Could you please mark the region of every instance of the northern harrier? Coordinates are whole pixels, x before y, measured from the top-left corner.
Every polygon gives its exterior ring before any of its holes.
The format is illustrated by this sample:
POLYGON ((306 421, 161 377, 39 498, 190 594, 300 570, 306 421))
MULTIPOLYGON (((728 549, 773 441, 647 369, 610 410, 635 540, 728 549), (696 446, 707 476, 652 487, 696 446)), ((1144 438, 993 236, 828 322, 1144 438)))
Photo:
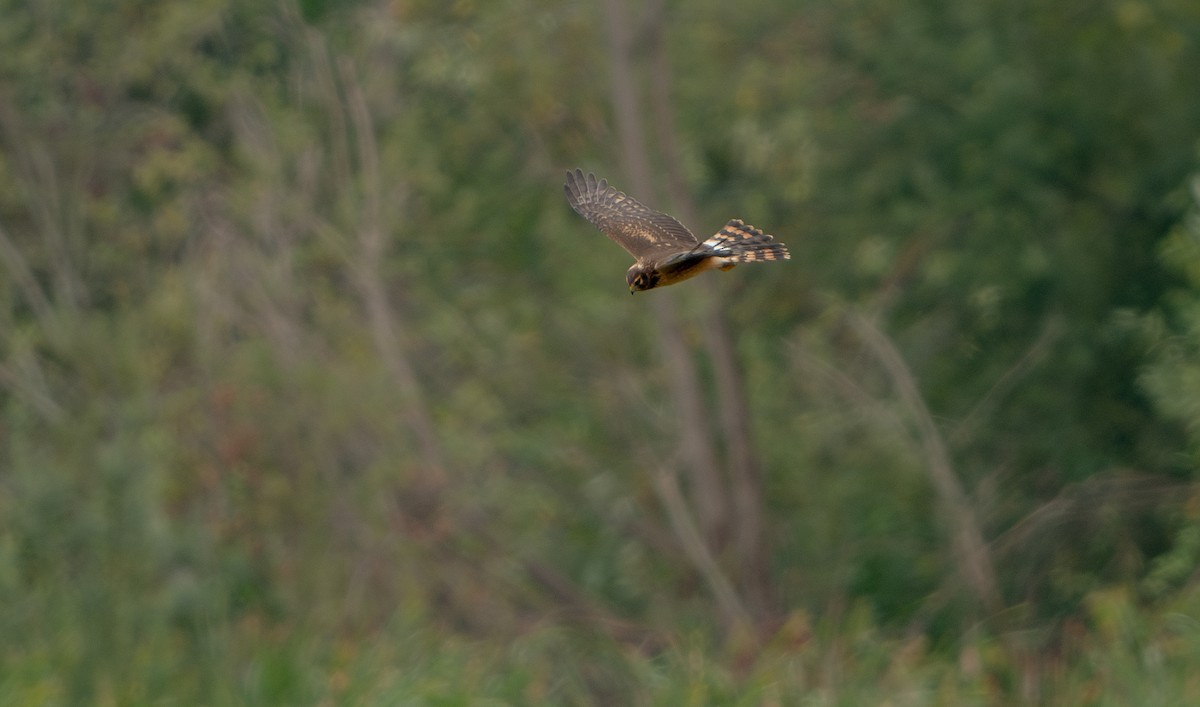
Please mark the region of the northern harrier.
POLYGON ((716 234, 702 242, 673 217, 649 208, 609 185, 607 181, 577 169, 567 173, 564 189, 568 201, 575 210, 633 256, 636 261, 626 273, 630 293, 675 284, 711 269, 729 270, 740 262, 766 261, 788 259, 790 255, 785 245, 775 242, 772 237, 738 219, 731 220, 716 234))

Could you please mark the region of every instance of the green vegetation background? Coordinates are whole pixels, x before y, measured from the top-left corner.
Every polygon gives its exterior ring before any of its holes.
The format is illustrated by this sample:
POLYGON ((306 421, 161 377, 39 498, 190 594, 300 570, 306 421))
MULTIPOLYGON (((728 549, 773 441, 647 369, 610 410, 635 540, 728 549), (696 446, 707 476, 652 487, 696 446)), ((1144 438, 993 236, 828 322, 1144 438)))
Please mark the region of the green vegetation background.
POLYGON ((1194 0, 1108 0, 556 2, 547 0, 0 2, 0 705, 284 704, 1200 704, 1200 8, 1194 0), (650 204, 693 213, 698 233, 740 216, 789 244, 793 258, 630 298, 622 280, 628 257, 569 210, 560 193, 564 168, 594 170, 650 204), (729 543, 745 516, 705 526, 705 497, 687 470, 711 462, 734 495, 753 488, 728 475, 735 444, 721 374, 739 373, 757 488, 759 568, 729 543), (684 188, 638 194, 617 96, 633 95, 650 175, 676 174, 684 188), (680 424, 703 420, 699 457, 680 424), (700 400, 680 399, 678 381, 695 383, 700 400), (713 357, 731 341, 735 367, 713 357))

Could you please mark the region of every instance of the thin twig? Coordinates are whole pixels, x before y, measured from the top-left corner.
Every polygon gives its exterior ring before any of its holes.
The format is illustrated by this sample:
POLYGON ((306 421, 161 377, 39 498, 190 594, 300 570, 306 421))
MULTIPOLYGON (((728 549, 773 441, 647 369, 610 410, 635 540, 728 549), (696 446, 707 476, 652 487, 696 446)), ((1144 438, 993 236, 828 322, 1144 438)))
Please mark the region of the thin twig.
POLYGON ((50 395, 42 386, 36 385, 27 378, 18 375, 7 366, 0 364, 0 384, 7 388, 17 396, 24 399, 48 421, 53 423, 60 422, 65 416, 65 411, 50 395))
POLYGON ((807 350, 802 344, 796 343, 792 348, 795 363, 804 372, 821 376, 838 395, 864 413, 880 420, 884 425, 900 435, 906 440, 911 440, 910 430, 899 416, 847 374, 807 350))
POLYGON ((12 240, 5 229, 0 224, 0 258, 20 289, 26 302, 30 307, 46 335, 52 339, 57 339, 61 331, 57 317, 47 295, 34 276, 25 257, 12 240))
POLYGON ((1038 335, 1025 352, 1004 374, 1000 376, 984 395, 961 421, 950 436, 949 442, 956 447, 965 443, 994 410, 1003 396, 1013 389, 1019 380, 1042 360, 1051 346, 1061 333, 1062 329, 1061 321, 1056 317, 1049 317, 1044 322, 1038 335))

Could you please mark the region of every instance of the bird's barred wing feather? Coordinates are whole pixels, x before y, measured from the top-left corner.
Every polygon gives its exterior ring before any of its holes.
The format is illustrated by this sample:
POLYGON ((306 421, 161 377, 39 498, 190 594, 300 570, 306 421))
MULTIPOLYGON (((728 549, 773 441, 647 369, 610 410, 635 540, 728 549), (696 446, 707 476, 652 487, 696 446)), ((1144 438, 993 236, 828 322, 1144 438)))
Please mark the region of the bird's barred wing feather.
POLYGON ((732 219, 718 233, 701 243, 700 247, 716 255, 733 259, 738 262, 768 261, 790 259, 790 254, 785 245, 774 241, 773 237, 739 219, 732 219))
POLYGON ((671 216, 651 209, 609 185, 606 179, 598 179, 591 172, 585 176, 581 169, 567 172, 564 190, 571 207, 640 262, 647 262, 675 253, 691 251, 699 245, 698 240, 689 230, 671 216))

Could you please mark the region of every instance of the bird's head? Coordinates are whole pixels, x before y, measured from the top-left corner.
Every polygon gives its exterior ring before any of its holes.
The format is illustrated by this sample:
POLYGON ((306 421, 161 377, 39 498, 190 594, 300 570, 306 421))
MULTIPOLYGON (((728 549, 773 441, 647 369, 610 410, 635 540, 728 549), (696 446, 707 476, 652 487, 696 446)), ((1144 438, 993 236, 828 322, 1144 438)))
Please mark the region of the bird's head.
POLYGON ((638 291, 642 291, 652 289, 658 284, 659 278, 658 272, 653 269, 648 269, 639 264, 634 264, 627 272, 627 282, 631 294, 638 291))

